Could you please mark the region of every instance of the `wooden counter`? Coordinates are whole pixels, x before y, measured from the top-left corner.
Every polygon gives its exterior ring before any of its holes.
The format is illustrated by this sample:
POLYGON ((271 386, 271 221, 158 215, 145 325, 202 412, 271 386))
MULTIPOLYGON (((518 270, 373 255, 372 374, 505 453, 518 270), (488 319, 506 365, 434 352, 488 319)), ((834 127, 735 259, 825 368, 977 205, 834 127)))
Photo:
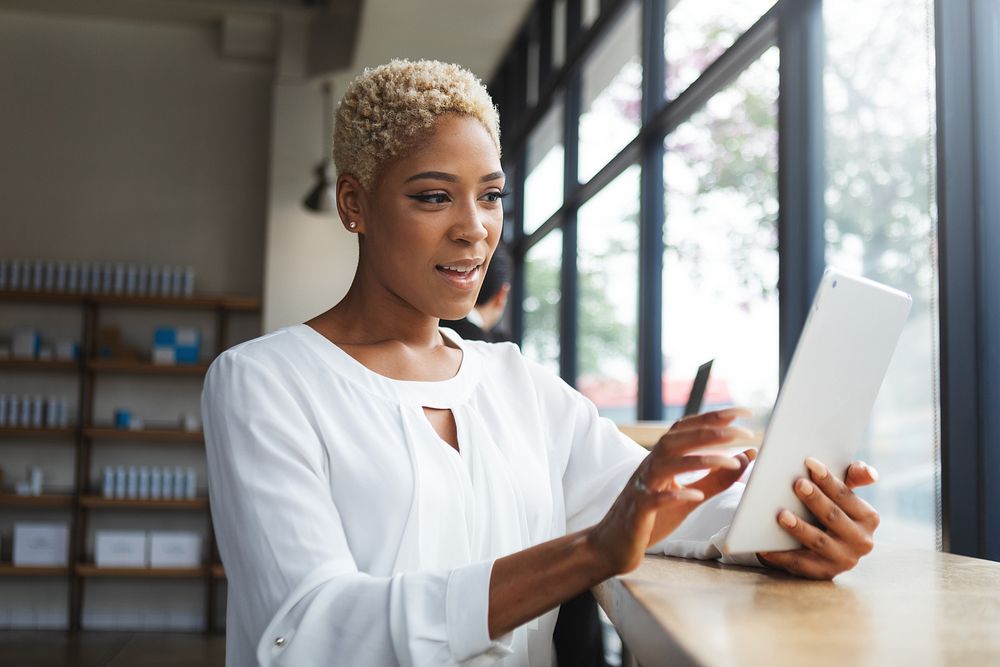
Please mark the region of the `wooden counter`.
POLYGON ((805 581, 773 570, 724 566, 717 563, 649 556, 635 572, 602 583, 593 592, 642 667, 698 665, 803 665, 872 666, 895 665, 1000 665, 1000 563, 913 549, 880 546, 854 569, 830 582, 805 581))

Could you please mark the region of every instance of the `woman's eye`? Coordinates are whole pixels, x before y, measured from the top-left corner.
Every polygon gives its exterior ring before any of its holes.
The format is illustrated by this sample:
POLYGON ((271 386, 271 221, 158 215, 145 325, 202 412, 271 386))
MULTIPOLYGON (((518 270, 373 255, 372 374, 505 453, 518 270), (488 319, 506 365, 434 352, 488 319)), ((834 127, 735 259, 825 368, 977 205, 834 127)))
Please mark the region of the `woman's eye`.
POLYGON ((435 204, 443 204, 449 201, 448 195, 441 193, 430 193, 428 194, 407 195, 411 198, 424 203, 435 204))
POLYGON ((504 191, 492 191, 483 196, 487 201, 492 202, 497 202, 508 196, 510 192, 504 191))

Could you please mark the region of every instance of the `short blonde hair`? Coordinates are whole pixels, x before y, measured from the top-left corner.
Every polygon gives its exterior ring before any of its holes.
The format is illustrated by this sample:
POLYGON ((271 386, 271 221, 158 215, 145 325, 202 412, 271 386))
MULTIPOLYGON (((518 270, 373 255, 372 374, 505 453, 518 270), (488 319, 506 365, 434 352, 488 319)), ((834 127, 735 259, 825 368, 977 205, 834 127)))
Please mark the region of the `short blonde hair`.
POLYGON ((460 66, 432 60, 393 60, 374 69, 367 69, 349 84, 337 108, 335 123, 333 157, 338 174, 353 174, 367 189, 372 186, 386 162, 408 150, 442 115, 453 113, 467 115, 479 121, 490 135, 500 154, 499 122, 498 113, 486 88, 472 72, 460 66))

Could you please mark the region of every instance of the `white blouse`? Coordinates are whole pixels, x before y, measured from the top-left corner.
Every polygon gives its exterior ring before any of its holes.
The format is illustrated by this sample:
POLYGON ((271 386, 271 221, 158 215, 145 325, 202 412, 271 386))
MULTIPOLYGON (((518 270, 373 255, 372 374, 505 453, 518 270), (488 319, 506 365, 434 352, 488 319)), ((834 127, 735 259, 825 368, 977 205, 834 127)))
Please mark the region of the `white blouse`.
MULTIPOLYGON (((546 369, 524 358, 515 344, 466 341, 449 329, 440 330, 464 351, 460 367, 453 378, 437 382, 392 380, 372 371, 305 324, 288 327, 232 348, 216 359, 208 372, 202 397, 212 516, 228 583, 226 666, 269 665, 550 665, 554 610, 494 641, 487 630, 489 580, 494 559, 597 523, 647 452, 598 414, 593 404, 546 369), (451 409, 457 426, 458 452, 441 439, 423 414, 423 407, 451 409)), ((738 486, 702 505, 655 551, 695 558, 720 558, 719 544, 742 488, 738 486)))

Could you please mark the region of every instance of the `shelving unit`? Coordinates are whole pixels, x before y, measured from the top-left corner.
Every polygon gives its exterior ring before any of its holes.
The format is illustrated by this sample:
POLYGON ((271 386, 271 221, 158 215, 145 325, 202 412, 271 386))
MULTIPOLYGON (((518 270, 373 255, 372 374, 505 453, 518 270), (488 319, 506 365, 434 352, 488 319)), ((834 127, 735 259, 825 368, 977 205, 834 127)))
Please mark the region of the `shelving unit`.
POLYGON ((70 587, 68 617, 71 630, 80 629, 84 600, 84 581, 95 578, 198 579, 205 581, 204 615, 206 632, 214 631, 215 610, 218 603, 215 583, 226 578, 218 558, 206 496, 190 499, 127 499, 105 498, 89 489, 92 451, 96 443, 108 442, 171 445, 198 445, 204 442, 203 432, 152 426, 139 430, 123 430, 93 421, 95 388, 100 378, 109 375, 131 375, 149 377, 204 377, 210 363, 165 366, 138 359, 98 359, 95 355, 100 313, 105 308, 130 308, 210 311, 214 313, 216 356, 228 347, 228 318, 231 313, 258 313, 261 302, 255 297, 202 295, 186 298, 0 291, 0 302, 79 306, 81 313, 81 358, 77 361, 0 360, 0 372, 43 372, 76 374, 78 378, 78 407, 75 426, 71 428, 0 428, 0 447, 6 442, 25 439, 72 443, 75 455, 74 492, 25 497, 0 493, 0 509, 64 508, 70 510, 70 567, 18 567, 8 563, 0 563, 0 577, 65 577, 70 587), (197 568, 100 568, 90 561, 86 549, 89 513, 119 510, 202 512, 206 518, 208 562, 197 568))

